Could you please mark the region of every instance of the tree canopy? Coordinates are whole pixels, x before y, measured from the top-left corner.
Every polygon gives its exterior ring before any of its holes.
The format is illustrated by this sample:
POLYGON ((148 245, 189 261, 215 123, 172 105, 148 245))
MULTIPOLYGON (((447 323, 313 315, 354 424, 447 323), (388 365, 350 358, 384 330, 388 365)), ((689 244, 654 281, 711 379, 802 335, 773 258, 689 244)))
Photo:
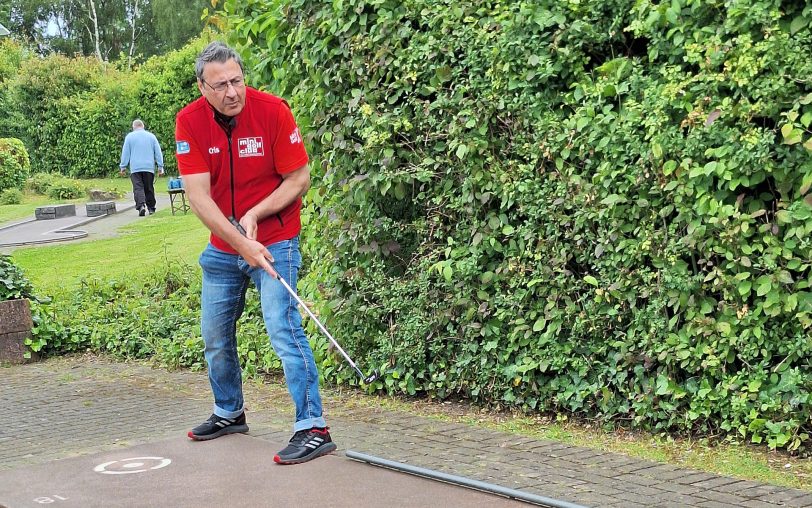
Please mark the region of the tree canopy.
POLYGON ((184 2, 174 2, 170 0, 59 0, 52 2, 41 0, 0 0, 0 20, 14 35, 30 44, 41 54, 58 53, 69 55, 94 56, 105 61, 143 59, 181 47, 193 37, 200 34, 205 24, 201 16, 207 2, 203 0, 192 0, 184 2))

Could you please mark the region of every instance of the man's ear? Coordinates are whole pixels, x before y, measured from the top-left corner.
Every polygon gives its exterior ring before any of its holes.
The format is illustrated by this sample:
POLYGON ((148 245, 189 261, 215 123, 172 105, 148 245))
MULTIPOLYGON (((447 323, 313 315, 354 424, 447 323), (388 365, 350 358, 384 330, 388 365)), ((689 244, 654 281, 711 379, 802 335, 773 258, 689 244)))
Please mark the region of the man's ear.
POLYGON ((197 85, 199 90, 201 94, 202 96, 203 94, 203 84, 200 79, 197 79, 197 85))

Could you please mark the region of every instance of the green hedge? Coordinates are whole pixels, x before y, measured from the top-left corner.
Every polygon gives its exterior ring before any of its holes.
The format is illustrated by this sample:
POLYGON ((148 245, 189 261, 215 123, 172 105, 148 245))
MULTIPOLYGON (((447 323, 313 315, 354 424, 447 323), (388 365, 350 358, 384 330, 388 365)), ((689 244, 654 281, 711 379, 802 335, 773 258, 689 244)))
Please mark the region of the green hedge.
MULTIPOLYGON (((79 107, 84 94, 95 91, 103 80, 116 72, 108 70, 94 58, 70 58, 55 54, 44 58, 33 58, 23 61, 19 73, 11 83, 12 109, 25 120, 20 130, 24 130, 34 172, 53 172, 77 175, 71 172, 71 163, 77 159, 76 154, 87 148, 79 145, 66 153, 62 151, 59 142, 68 125, 80 121, 72 112, 79 107)), ((91 138, 86 138, 83 143, 93 142, 91 138)))
MULTIPOLYGON (((86 278, 77 288, 55 295, 51 310, 54 320, 53 333, 42 340, 30 340, 32 349, 43 354, 62 354, 90 350, 125 358, 148 358, 167 366, 177 368, 205 369, 203 340, 200 335, 200 297, 201 277, 199 268, 177 263, 171 263, 159 270, 147 272, 140 281, 101 280, 93 277, 86 278)), ((245 310, 238 327, 238 353, 245 376, 281 372, 281 362, 272 350, 264 326, 258 297, 252 288, 248 294, 245 310)), ((327 345, 313 342, 314 348, 322 358, 327 345)))
POLYGON ((24 134, 20 128, 24 122, 19 113, 12 106, 10 94, 10 84, 18 73, 23 60, 31 56, 30 52, 13 39, 6 37, 0 40, 0 108, 4 113, 0 118, 0 132, 3 136, 20 137, 24 134))
POLYGON ((30 163, 28 153, 23 143, 19 139, 13 138, 0 138, 0 191, 8 189, 21 189, 27 178, 30 172, 30 163))
MULTIPOLYGON (((812 8, 802 2, 673 0, 669 2, 607 0, 543 1, 233 0, 222 3, 235 41, 247 57, 250 79, 289 99, 303 127, 314 162, 314 190, 309 195, 305 247, 314 267, 302 286, 318 296, 331 329, 362 364, 381 366, 388 375, 375 387, 392 392, 467 397, 480 403, 539 411, 559 411, 661 431, 724 435, 796 450, 808 437, 812 412, 810 254, 812 166, 808 128, 812 117, 812 8)), ((333 376, 350 381, 353 372, 341 367, 333 376)))
POLYGON ((92 58, 70 58, 56 54, 41 58, 23 60, 16 75, 9 79, 8 113, 18 119, 17 130, 21 131, 31 151, 32 164, 35 172, 52 172, 74 177, 88 178, 112 176, 117 170, 124 137, 130 132, 133 119, 140 117, 160 141, 167 170, 172 173, 177 165, 174 159, 174 117, 181 108, 199 96, 194 73, 194 58, 213 35, 207 33, 178 51, 152 58, 134 70, 121 70, 92 58))

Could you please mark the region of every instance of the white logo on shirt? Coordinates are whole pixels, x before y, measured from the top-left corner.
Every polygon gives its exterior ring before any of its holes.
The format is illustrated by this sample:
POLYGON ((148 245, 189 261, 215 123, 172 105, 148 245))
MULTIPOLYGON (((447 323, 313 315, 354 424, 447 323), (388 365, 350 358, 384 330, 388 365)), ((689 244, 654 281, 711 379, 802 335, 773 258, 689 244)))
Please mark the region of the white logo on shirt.
POLYGON ((208 149, 208 153, 211 154, 219 154, 220 152, 220 151, 219 147, 211 147, 208 149))
POLYGON ((245 157, 264 156, 264 146, 262 137, 251 137, 247 138, 238 138, 238 149, 239 157, 245 157))
POLYGON ((292 144, 302 143, 302 139, 298 129, 297 127, 289 137, 291 145, 292 144))

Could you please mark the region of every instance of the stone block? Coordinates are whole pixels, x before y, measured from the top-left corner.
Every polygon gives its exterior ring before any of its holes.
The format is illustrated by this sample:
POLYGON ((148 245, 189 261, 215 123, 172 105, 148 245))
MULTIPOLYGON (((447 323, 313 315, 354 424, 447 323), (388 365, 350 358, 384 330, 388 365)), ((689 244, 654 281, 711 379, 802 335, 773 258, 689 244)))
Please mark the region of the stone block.
POLYGON ((63 217, 76 216, 75 204, 61 204, 59 205, 49 205, 37 207, 35 211, 35 216, 37 220, 43 220, 54 219, 63 217))
POLYGON ((118 195, 115 191, 111 191, 100 189, 90 189, 88 192, 90 199, 95 202, 104 201, 114 200, 118 199, 118 195))
POLYGON ((88 217, 93 217, 105 215, 112 214, 116 213, 116 209, 115 202, 111 201, 101 201, 97 202, 91 202, 86 204, 86 211, 88 217))
MULTIPOLYGON (((0 302, 0 362, 19 363, 24 363, 30 360, 25 358, 25 353, 29 350, 25 345, 25 340, 30 337, 33 326, 32 317, 28 300, 10 300, 0 302)), ((32 352, 31 360, 35 360, 38 356, 32 352)))

